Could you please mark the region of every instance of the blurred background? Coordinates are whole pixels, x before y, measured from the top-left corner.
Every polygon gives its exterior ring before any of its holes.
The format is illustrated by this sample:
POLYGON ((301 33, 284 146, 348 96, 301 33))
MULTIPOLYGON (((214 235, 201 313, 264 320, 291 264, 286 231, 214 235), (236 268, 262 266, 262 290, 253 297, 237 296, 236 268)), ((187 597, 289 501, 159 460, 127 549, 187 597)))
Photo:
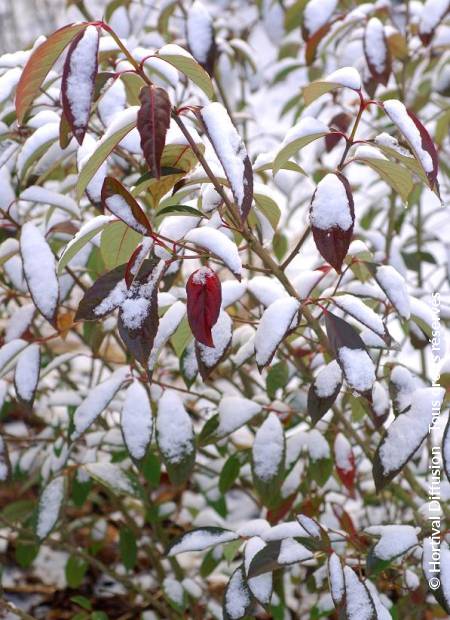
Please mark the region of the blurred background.
POLYGON ((14 51, 28 46, 39 34, 51 32, 60 25, 65 4, 65 0, 0 0, 0 53, 14 51))

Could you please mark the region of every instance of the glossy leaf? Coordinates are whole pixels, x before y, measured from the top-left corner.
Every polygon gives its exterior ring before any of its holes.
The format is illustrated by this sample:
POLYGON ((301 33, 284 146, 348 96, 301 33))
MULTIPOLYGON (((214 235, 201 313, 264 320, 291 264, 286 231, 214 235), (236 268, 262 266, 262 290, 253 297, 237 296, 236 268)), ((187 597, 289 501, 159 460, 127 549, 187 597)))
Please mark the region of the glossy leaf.
POLYGON ((69 43, 89 25, 86 23, 79 23, 65 26, 52 34, 40 45, 36 48, 30 57, 23 71, 16 90, 16 111, 18 123, 22 124, 26 114, 33 101, 38 95, 45 78, 58 58, 69 43))
POLYGON ((189 278, 186 285, 187 301, 187 313, 189 324, 193 334, 197 341, 209 347, 214 347, 211 331, 218 319, 220 311, 222 298, 221 287, 220 281, 215 272, 207 267, 203 267, 194 272, 189 278))
POLYGON ((61 94, 64 117, 67 121, 72 133, 78 142, 82 144, 88 125, 98 67, 99 29, 94 26, 88 26, 75 37, 71 43, 65 59, 61 88, 61 94))
POLYGON ((141 106, 140 106, 137 118, 137 125, 141 140, 141 145, 147 164, 158 180, 161 175, 161 159, 165 144, 166 134, 170 124, 171 103, 167 93, 164 89, 150 85, 142 88, 140 95, 141 106))
POLYGON ((112 177, 108 176, 103 183, 101 195, 102 204, 103 208, 108 210, 138 233, 143 234, 151 234, 152 230, 149 220, 135 198, 131 195, 120 181, 112 177))

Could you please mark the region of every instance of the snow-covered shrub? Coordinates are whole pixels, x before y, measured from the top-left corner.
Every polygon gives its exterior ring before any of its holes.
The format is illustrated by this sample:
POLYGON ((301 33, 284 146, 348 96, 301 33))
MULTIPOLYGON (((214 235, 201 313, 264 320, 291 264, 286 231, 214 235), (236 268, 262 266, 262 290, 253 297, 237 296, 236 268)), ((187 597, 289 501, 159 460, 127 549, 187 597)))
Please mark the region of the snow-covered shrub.
POLYGON ((44 618, 58 604, 74 618, 347 618, 351 620, 433 617, 450 612, 450 558, 448 528, 450 437, 444 406, 450 371, 446 353, 450 300, 448 287, 449 221, 444 205, 449 195, 449 89, 450 29, 447 0, 358 3, 317 0, 240 2, 174 1, 151 3, 116 0, 95 10, 86 2, 71 3, 67 25, 27 50, 0 56, 0 178, 2 302, 0 479, 4 605, 14 616, 44 618), (28 574, 63 591, 53 599, 42 589, 25 601, 8 595, 28 574))

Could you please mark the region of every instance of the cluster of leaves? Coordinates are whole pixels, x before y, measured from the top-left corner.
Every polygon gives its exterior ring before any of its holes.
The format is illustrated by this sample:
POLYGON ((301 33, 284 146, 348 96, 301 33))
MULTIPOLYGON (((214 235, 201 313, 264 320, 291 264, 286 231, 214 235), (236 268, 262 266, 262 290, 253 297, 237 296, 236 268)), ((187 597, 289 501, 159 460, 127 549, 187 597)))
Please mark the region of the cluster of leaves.
MULTIPOLYGON (((83 18, 36 42, 31 50, 0 56, 0 186, 3 344, 0 349, 0 479, 6 483, 0 522, 6 534, 4 590, 15 589, 11 558, 23 571, 39 571, 45 552, 62 553, 67 593, 64 612, 79 620, 121 617, 130 604, 144 618, 344 617, 349 620, 409 617, 412 600, 418 617, 450 611, 450 553, 444 524, 428 519, 429 446, 439 447, 444 461, 430 468, 434 479, 441 477, 441 498, 448 495, 450 471, 450 424, 439 420, 450 372, 445 356, 448 309, 446 221, 442 206, 449 194, 448 31, 449 1, 358 3, 316 0, 264 1, 237 9, 229 2, 224 19, 215 3, 168 1, 160 11, 123 0, 108 3, 103 20, 96 21, 83 2, 77 4, 83 18), (437 547, 440 554, 440 587, 429 592, 430 562, 437 547), (120 601, 116 608, 101 599, 101 579, 120 601)), ((39 618, 55 603, 56 596, 32 602, 39 618)))

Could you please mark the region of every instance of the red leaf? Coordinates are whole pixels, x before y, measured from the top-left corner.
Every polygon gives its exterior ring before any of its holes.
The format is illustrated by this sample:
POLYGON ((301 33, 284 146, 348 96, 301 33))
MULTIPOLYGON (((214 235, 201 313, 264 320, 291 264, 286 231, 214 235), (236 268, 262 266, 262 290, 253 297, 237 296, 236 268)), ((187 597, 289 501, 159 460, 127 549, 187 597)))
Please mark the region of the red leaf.
POLYGON ((139 244, 131 256, 127 264, 125 274, 125 280, 127 288, 129 289, 140 269, 149 252, 149 247, 144 244, 139 244))
POLYGON ((17 119, 19 124, 22 124, 25 116, 30 106, 34 99, 39 93, 40 88, 51 68, 65 48, 80 31, 82 31, 89 25, 86 23, 79 23, 65 26, 52 34, 40 45, 32 53, 21 75, 16 91, 16 98, 15 102, 17 119))
MULTIPOLYGON (((337 128, 341 132, 345 133, 348 129, 352 118, 349 114, 345 113, 337 113, 331 120, 329 124, 330 128, 337 128)), ((325 143, 326 151, 330 152, 343 137, 335 132, 331 132, 325 136, 325 143)))
POLYGON ((387 41, 382 22, 377 18, 371 18, 366 26, 363 43, 366 61, 370 72, 375 82, 380 83, 386 86, 391 72, 391 61, 390 52, 387 41), (382 47, 384 50, 385 56, 383 69, 379 72, 379 68, 373 61, 373 53, 379 54, 382 47), (380 46, 380 38, 382 42, 380 46), (378 49, 374 50, 375 46, 378 49))
POLYGON ((439 167, 438 156, 433 140, 425 127, 413 112, 407 109, 408 114, 416 126, 420 134, 422 142, 422 148, 429 153, 433 164, 433 171, 426 173, 430 183, 431 189, 437 182, 437 176, 439 167))
POLYGON ((207 267, 204 267, 194 272, 189 278, 186 286, 187 298, 187 314, 190 327, 193 334, 196 340, 209 347, 214 347, 211 331, 218 319, 222 300, 221 285, 220 281, 215 272, 207 267))
POLYGON ((62 79, 61 92, 63 111, 72 132, 77 141, 82 144, 88 125, 98 67, 99 28, 91 25, 77 35, 70 45, 65 61, 62 79))
POLYGON ((141 106, 138 113, 137 122, 137 126, 141 140, 141 146, 147 163, 149 167, 154 173, 156 178, 159 179, 161 174, 161 168, 160 163, 165 144, 166 134, 170 124, 171 105, 168 95, 164 89, 151 85, 142 87, 140 95, 141 106))
POLYGON ((354 495, 354 485, 356 473, 355 460, 353 452, 349 443, 343 434, 339 433, 336 437, 334 447, 336 470, 339 477, 344 486, 348 489, 352 496, 354 495))
POLYGON ((324 259, 339 273, 348 250, 352 237, 355 217, 354 212, 354 204, 350 186, 346 178, 340 174, 334 175, 328 173, 319 183, 312 197, 310 209, 310 215, 313 237, 317 248, 324 259), (318 216, 324 213, 324 209, 330 213, 334 213, 335 217, 328 220, 333 223, 325 228, 328 218, 325 218, 325 225, 320 221, 324 218, 318 216), (345 197, 342 192, 331 191, 333 184, 335 190, 340 188, 333 179, 335 175, 345 189, 345 197), (347 226, 349 218, 352 222, 347 228, 343 227, 340 217, 344 214, 347 226))
POLYGON ((103 183, 101 194, 102 205, 104 209, 107 209, 131 228, 141 234, 152 234, 152 229, 149 220, 136 200, 118 180, 112 177, 106 177, 103 183))

